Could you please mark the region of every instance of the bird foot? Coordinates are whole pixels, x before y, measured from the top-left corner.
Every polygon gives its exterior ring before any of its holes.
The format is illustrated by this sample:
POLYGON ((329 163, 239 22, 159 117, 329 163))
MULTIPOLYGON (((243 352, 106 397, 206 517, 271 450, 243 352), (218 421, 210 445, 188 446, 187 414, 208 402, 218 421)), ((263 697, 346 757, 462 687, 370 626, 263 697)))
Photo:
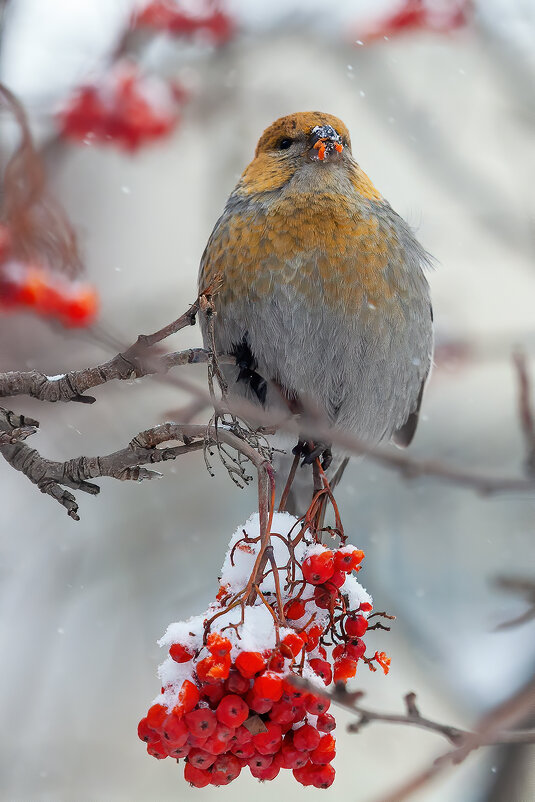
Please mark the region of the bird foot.
POLYGON ((311 441, 305 441, 299 440, 296 446, 292 449, 292 453, 297 456, 302 456, 303 460, 301 466, 313 464, 317 458, 321 458, 322 462, 322 468, 325 472, 329 467, 332 461, 332 453, 331 446, 323 443, 315 443, 311 441))

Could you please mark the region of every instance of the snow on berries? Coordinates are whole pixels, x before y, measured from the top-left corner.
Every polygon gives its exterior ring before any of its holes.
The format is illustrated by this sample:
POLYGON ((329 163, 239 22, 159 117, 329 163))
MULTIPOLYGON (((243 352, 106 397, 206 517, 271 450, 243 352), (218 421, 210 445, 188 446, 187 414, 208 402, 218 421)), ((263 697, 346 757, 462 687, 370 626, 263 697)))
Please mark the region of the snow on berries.
POLYGON ((203 614, 170 625, 159 644, 168 650, 168 657, 160 667, 161 692, 139 724, 138 735, 147 745, 147 753, 158 759, 173 758, 184 761, 184 779, 195 787, 227 785, 247 770, 260 781, 272 780, 284 769, 291 771, 299 784, 328 789, 336 774, 331 764, 336 754, 335 720, 321 689, 333 682, 345 682, 356 674, 360 662, 375 670, 377 664, 387 673, 390 661, 383 651, 367 657, 364 640, 372 607, 371 598, 355 578, 365 554, 352 546, 326 547, 306 521, 281 512, 273 514, 268 547, 262 540, 258 513, 254 515, 232 536, 222 569, 217 597, 203 614), (291 681, 296 676, 308 679, 307 690, 291 681))

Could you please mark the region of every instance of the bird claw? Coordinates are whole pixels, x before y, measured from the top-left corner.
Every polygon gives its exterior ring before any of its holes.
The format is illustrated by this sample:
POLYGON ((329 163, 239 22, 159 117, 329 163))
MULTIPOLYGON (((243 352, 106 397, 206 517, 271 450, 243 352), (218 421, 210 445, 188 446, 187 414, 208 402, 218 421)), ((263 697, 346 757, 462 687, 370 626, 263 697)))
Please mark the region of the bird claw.
POLYGON ((310 465, 314 463, 317 458, 322 458, 322 468, 324 471, 328 469, 332 462, 332 453, 331 446, 321 443, 317 444, 300 440, 292 450, 293 455, 304 457, 301 466, 310 465))

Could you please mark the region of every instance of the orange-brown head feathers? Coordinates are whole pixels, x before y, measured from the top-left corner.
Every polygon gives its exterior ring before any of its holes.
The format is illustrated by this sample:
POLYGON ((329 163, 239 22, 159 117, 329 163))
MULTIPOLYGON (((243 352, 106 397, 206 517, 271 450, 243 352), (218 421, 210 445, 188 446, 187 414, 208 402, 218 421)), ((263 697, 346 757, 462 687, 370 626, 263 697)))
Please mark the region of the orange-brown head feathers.
POLYGON ((343 144, 351 150, 351 144, 348 130, 341 120, 330 114, 315 111, 313 112, 301 112, 289 115, 278 119, 265 130, 260 138, 255 153, 255 157, 264 152, 268 152, 277 148, 280 143, 286 139, 294 141, 301 140, 305 142, 310 136, 314 128, 329 125, 337 132, 341 139, 343 144))
POLYGON ((288 183, 294 176, 305 177, 305 185, 310 182, 312 191, 327 180, 327 175, 331 170, 323 171, 323 167, 338 167, 354 169, 354 163, 351 156, 351 144, 348 130, 340 120, 332 115, 320 112, 300 112, 280 118, 265 130, 258 143, 253 161, 245 170, 239 185, 239 192, 247 195, 272 191, 279 189, 288 183), (319 169, 321 176, 317 174, 315 169, 310 172, 311 167, 319 169))

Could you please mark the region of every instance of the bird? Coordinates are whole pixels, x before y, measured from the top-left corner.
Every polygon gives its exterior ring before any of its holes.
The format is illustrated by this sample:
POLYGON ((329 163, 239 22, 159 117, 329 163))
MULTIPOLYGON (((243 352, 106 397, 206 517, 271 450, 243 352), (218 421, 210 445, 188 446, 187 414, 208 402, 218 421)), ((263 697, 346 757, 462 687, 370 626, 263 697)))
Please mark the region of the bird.
MULTIPOLYGON (((389 439, 402 448, 409 445, 415 435, 424 387, 431 367, 433 347, 433 314, 426 272, 432 260, 407 223, 392 209, 354 158, 348 129, 342 121, 331 114, 316 111, 295 113, 279 118, 261 134, 252 160, 242 174, 212 232, 200 261, 199 292, 219 281, 212 320, 200 319, 205 347, 235 357, 236 363, 222 365, 230 396, 242 396, 271 410, 285 404, 293 415, 312 408, 324 416, 330 425, 373 445, 389 439)), ((326 470, 331 457, 328 443, 311 443, 305 438, 293 451, 301 449, 305 466, 322 454, 326 470)), ((303 476, 286 508, 295 514, 304 514, 303 476)), ((336 455, 330 470, 335 484, 348 461, 345 455, 336 455)), ((290 464, 283 457, 277 466, 277 484, 283 468, 290 464)))

